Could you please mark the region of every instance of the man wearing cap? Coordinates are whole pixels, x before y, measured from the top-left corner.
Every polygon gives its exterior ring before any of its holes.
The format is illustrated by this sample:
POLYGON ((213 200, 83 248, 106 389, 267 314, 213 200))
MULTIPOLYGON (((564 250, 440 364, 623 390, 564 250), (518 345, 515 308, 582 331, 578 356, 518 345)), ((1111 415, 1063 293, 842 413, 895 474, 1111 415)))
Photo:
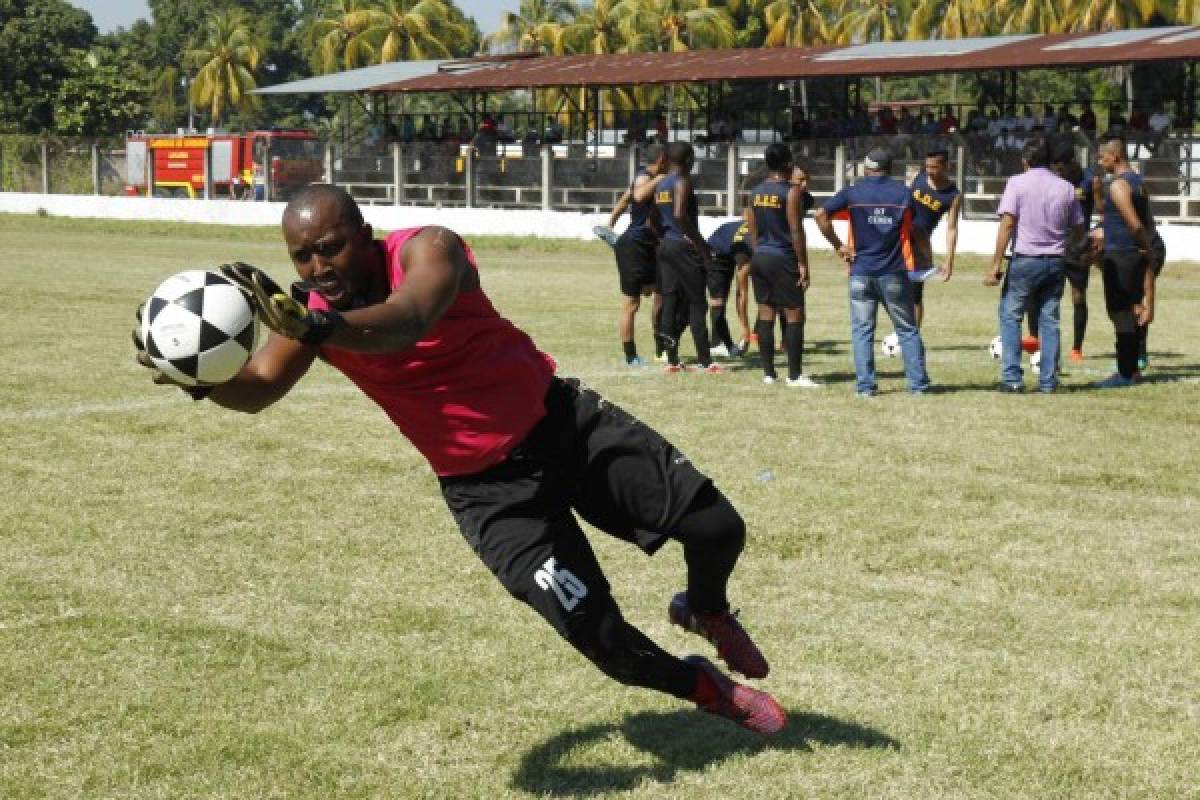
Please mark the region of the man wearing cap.
POLYGON ((861 397, 871 397, 879 393, 875 378, 874 343, 877 308, 881 302, 892 322, 900 343, 908 389, 913 394, 923 394, 931 385, 926 371, 924 347, 916 324, 913 291, 906 273, 913 263, 910 235, 912 220, 912 194, 906 185, 889 177, 892 159, 887 149, 875 148, 869 152, 864 162, 866 177, 858 183, 840 190, 815 213, 817 227, 848 266, 852 346, 856 375, 856 392, 861 397), (841 242, 831 223, 833 215, 844 215, 850 222, 846 243, 841 242))
POLYGON ((1005 279, 998 312, 1001 343, 1001 381, 997 390, 1012 393, 1024 391, 1023 374, 1020 363, 1021 349, 1020 323, 1027 306, 1037 311, 1043 369, 1039 376, 1039 390, 1044 393, 1053 392, 1057 386, 1059 350, 1059 308, 1065 282, 1064 256, 1069 242, 1078 242, 1084 234, 1084 218, 1072 185, 1049 169, 1049 153, 1046 141, 1036 138, 1027 142, 1022 155, 1025 171, 1008 181, 997 210, 1000 220, 991 271, 984 274, 984 285, 999 286, 1003 273, 1003 263, 1010 240, 1015 236, 1009 272, 1005 279))

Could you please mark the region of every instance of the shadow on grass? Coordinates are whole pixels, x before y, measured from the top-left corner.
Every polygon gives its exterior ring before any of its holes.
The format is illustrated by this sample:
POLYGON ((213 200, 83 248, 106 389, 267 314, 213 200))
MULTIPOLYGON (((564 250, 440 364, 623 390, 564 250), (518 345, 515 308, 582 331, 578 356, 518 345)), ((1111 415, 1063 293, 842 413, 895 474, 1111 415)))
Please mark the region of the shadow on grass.
POLYGON ((648 780, 664 783, 672 781, 681 772, 696 772, 733 756, 773 750, 812 752, 814 744, 866 748, 899 749, 899 742, 874 729, 816 713, 790 712, 787 726, 780 733, 767 737, 755 735, 697 711, 679 711, 663 713, 640 713, 629 716, 620 724, 598 725, 557 735, 525 754, 512 781, 513 788, 553 797, 583 797, 631 789, 648 780), (617 737, 623 738, 628 745, 655 758, 655 764, 615 764, 574 765, 573 754, 590 746, 598 746, 617 737))

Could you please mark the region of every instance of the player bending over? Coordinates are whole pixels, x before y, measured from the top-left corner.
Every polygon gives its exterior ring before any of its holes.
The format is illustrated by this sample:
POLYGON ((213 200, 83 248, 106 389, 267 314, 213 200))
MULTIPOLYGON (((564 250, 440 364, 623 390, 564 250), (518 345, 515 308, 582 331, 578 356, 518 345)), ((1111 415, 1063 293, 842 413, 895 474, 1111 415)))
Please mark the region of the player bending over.
MULTIPOLYGON (((574 380, 555 377, 555 361, 495 310, 483 290, 473 253, 455 233, 442 227, 399 229, 378 242, 353 199, 338 187, 314 184, 299 191, 284 210, 283 237, 300 279, 289 298, 264 272, 243 264, 227 264, 221 271, 248 291, 271 335, 232 381, 193 393, 232 410, 255 413, 282 399, 319 358, 343 373, 377 404, 432 465, 447 504, 467 542, 512 595, 530 605, 574 647, 614 680, 687 699, 756 733, 775 733, 785 725, 785 712, 769 694, 734 682, 701 656, 676 659, 624 620, 575 513, 599 529, 653 553, 670 538, 682 543, 689 585, 668 603, 670 622, 707 638, 730 668, 753 679, 767 676, 767 662, 729 609, 726 585, 746 539, 743 519, 713 483, 658 433, 574 380)), ((138 362, 151 365, 143 351, 138 362)))

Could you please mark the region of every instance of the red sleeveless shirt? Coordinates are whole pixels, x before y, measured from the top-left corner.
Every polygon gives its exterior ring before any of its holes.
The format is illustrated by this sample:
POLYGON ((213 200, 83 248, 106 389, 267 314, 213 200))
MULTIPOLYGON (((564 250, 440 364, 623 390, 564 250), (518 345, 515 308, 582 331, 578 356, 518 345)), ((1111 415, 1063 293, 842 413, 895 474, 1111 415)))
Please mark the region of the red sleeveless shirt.
MULTIPOLYGON (((427 459, 437 476, 471 475, 503 460, 545 414, 544 397, 557 365, 551 357, 537 349, 530 337, 498 314, 481 288, 459 293, 441 319, 413 346, 393 353, 361 353, 323 345, 320 356, 344 374, 381 407, 399 429, 427 459)), ((376 245, 383 249, 392 291, 405 281, 405 269, 400 257, 403 245, 423 228, 410 228, 393 232, 376 245)), ((325 311, 329 304, 314 291, 308 296, 308 308, 325 311)), ((473 268, 478 268, 473 254, 464 241, 463 246, 473 268)))

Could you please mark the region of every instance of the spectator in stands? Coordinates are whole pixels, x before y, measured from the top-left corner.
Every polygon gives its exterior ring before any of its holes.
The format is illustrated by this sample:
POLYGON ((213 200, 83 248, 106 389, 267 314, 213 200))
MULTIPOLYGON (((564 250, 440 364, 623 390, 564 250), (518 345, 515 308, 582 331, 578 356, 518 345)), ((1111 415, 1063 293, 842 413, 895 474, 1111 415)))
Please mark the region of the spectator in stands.
POLYGON ((1152 153, 1157 153, 1158 148, 1168 133, 1172 123, 1171 118, 1161 106, 1147 119, 1147 144, 1152 153))
POLYGON ((802 109, 793 110, 791 126, 791 138, 794 140, 806 140, 812 138, 813 134, 813 126, 802 109))
POLYGON ((1139 135, 1144 132, 1149 130, 1148 116, 1143 108, 1140 105, 1135 107, 1128 121, 1128 129, 1136 135, 1139 135))
POLYGON ((1128 124, 1119 106, 1112 106, 1109 111, 1108 124, 1108 130, 1118 134, 1124 134, 1128 124))
POLYGON ((897 133, 898 121, 892 109, 886 106, 879 110, 877 115, 878 121, 878 133, 885 135, 893 135, 897 133))
POLYGON ((1004 126, 997 109, 993 108, 988 114, 986 131, 987 135, 990 139, 994 140, 1001 136, 1004 126))
POLYGON ((654 124, 655 134, 659 144, 666 144, 668 137, 668 122, 665 114, 659 113, 655 118, 654 124))
POLYGON ((938 122, 938 132, 944 134, 956 131, 959 127, 959 121, 951 106, 948 105, 944 107, 942 116, 938 122))
POLYGON ((416 131, 415 124, 411 115, 406 115, 403 116, 400 128, 399 139, 402 143, 412 143, 416 138, 416 131))
POLYGON ((1071 113, 1068 105, 1064 103, 1059 108, 1057 115, 1058 124, 1056 129, 1063 132, 1069 132, 1075 127, 1079 125, 1079 119, 1071 113))
POLYGON ((1097 119, 1095 113, 1090 104, 1084 103, 1079 117, 1078 124, 1081 131, 1090 138, 1095 136, 1097 129, 1097 119))
POLYGON ((546 123, 544 141, 553 144, 562 143, 564 135, 564 130, 557 117, 551 116, 546 123))
POLYGON ((897 129, 900 134, 911 135, 917 132, 919 125, 919 121, 907 106, 902 109, 897 124, 897 129))
POLYGON ((931 112, 925 112, 922 116, 922 120, 919 132, 923 135, 936 135, 939 131, 939 125, 938 121, 931 112))
POLYGON ((1053 106, 1051 103, 1045 103, 1040 121, 1043 131, 1050 133, 1056 130, 1058 123, 1058 118, 1053 106))
POLYGON ((1031 131, 1037 122, 1037 119, 1031 106, 1025 105, 1021 114, 1017 119, 1017 125, 1023 132, 1027 133, 1031 131))

